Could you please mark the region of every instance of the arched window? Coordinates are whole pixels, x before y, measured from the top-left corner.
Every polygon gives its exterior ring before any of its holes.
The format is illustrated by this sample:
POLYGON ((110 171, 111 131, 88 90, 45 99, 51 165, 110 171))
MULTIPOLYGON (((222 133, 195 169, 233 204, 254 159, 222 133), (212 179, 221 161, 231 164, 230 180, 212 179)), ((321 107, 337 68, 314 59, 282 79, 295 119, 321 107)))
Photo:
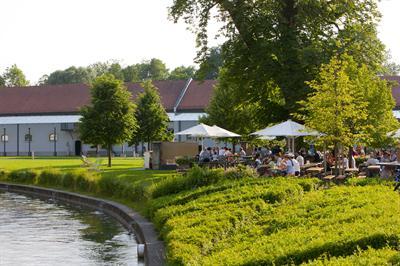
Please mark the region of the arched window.
POLYGON ((32 135, 30 134, 25 134, 25 141, 28 141, 26 142, 32 141, 32 135))
POLYGON ((1 135, 1 141, 4 142, 8 142, 9 138, 8 139, 8 135, 3 135, 5 134, 1 135))
POLYGON ((58 137, 57 134, 51 133, 49 135, 49 141, 51 141, 52 142, 57 141, 58 137))

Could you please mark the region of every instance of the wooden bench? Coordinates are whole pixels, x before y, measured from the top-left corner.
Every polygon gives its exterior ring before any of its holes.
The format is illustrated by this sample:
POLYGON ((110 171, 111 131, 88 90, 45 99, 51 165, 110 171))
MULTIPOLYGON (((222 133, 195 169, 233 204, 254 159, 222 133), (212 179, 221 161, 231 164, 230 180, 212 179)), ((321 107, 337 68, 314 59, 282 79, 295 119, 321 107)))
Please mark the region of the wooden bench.
POLYGON ((328 175, 322 178, 324 181, 331 181, 336 177, 333 175, 328 175))

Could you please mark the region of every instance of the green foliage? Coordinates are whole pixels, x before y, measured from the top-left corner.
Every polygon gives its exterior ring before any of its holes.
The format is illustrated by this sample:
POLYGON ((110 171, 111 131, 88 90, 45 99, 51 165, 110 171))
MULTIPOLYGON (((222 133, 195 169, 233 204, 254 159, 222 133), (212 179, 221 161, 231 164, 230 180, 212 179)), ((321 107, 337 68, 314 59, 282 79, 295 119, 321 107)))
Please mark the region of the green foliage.
POLYGON ((17 87, 28 86, 29 82, 26 78, 22 70, 17 67, 15 64, 10 67, 6 68, 5 72, 4 72, 2 77, 0 79, 0 86, 13 87, 17 87))
MULTIPOLYGON (((168 245, 168 256, 170 264, 188 265, 279 265, 316 263, 318 261, 337 261, 349 262, 359 260, 353 255, 365 250, 371 254, 393 254, 399 243, 400 228, 398 228, 400 205, 399 195, 392 191, 391 187, 376 185, 349 187, 342 186, 319 190, 311 182, 301 187, 299 179, 264 179, 252 181, 243 180, 230 187, 220 184, 223 189, 219 190, 214 186, 212 193, 197 193, 204 188, 184 192, 182 196, 196 195, 186 202, 181 201, 175 202, 168 197, 161 197, 156 202, 170 202, 157 210, 153 219, 159 227, 168 245), (380 205, 384 202, 385 206, 384 211, 380 205)), ((384 261, 384 256, 364 257, 365 262, 384 261)), ((385 262, 392 260, 394 256, 389 256, 385 262)))
POLYGON ((90 106, 86 106, 80 110, 82 117, 80 121, 81 123, 79 128, 81 137, 83 141, 96 145, 102 145, 107 148, 108 152, 109 161, 108 165, 111 166, 111 148, 113 144, 120 144, 130 139, 134 133, 137 127, 136 120, 133 114, 135 106, 131 101, 131 95, 120 80, 115 79, 112 75, 106 75, 96 78, 92 85, 91 92, 92 97, 90 106))
POLYGON ((191 166, 197 161, 195 158, 196 157, 182 156, 180 157, 176 157, 176 161, 175 159, 176 164, 180 166, 184 165, 191 166))
POLYGON ((34 183, 36 178, 37 174, 36 172, 29 170, 15 170, 13 171, 12 171, 8 174, 7 179, 13 182, 26 183, 34 183))
POLYGON ((307 100, 302 102, 306 116, 303 117, 307 126, 325 134, 321 139, 329 143, 338 143, 348 146, 359 143, 374 147, 378 147, 388 140, 387 134, 399 127, 397 120, 393 117, 392 110, 395 104, 391 93, 391 89, 387 82, 381 79, 364 65, 360 66, 349 56, 344 55, 339 58, 333 58, 329 64, 322 66, 318 78, 308 83, 314 91, 307 100))
MULTIPOLYGON (((98 62, 85 67, 79 66, 81 67, 72 66, 63 70, 58 70, 46 75, 42 76, 38 83, 41 84, 60 84, 83 83, 91 83, 98 77, 107 74, 112 74, 115 78, 125 82, 142 82, 149 79, 156 80, 168 80, 187 79, 195 76, 196 69, 192 66, 181 66, 176 68, 170 72, 163 61, 154 57, 153 59, 130 65, 124 67, 116 60, 112 60, 104 62, 98 62)), ((2 80, 0 77, 0 86, 2 86, 2 80)))
POLYGON ((152 83, 151 81, 145 81, 142 85, 144 92, 139 94, 136 100, 137 104, 137 108, 135 114, 135 120, 137 121, 139 129, 135 135, 133 139, 131 139, 131 143, 138 143, 138 141, 145 141, 149 142, 153 141, 170 140, 172 136, 168 131, 169 118, 161 102, 160 96, 156 87, 152 83))
POLYGON ((51 169, 48 169, 44 170, 38 175, 37 180, 37 184, 41 185, 50 186, 59 186, 63 184, 63 174, 59 171, 51 169))
POLYGON ((356 0, 352 1, 344 0, 328 1, 330 0, 314 1, 275 0, 265 1, 174 0, 169 10, 174 23, 183 20, 196 34, 196 41, 198 48, 198 55, 197 59, 198 63, 206 62, 209 54, 208 43, 208 25, 215 19, 221 22, 222 26, 218 34, 225 42, 222 47, 223 65, 235 85, 237 99, 250 104, 256 104, 259 113, 266 117, 265 125, 275 122, 280 122, 299 109, 298 101, 306 99, 309 89, 304 82, 314 79, 317 74, 321 64, 329 62, 331 57, 347 51, 355 60, 359 64, 364 63, 375 72, 380 70, 385 56, 384 46, 377 36, 377 26, 380 16, 376 0, 356 0), (265 96, 274 93, 278 87, 281 100, 285 102, 284 108, 276 108, 268 109, 269 104, 265 102, 265 96))
POLYGON ((186 67, 184 66, 180 66, 171 71, 168 78, 170 80, 187 80, 190 78, 194 78, 194 77, 196 70, 193 66, 186 67))
POLYGON ((206 58, 202 61, 198 70, 196 73, 196 79, 203 80, 217 79, 219 75, 220 69, 222 67, 223 63, 223 59, 221 53, 221 47, 211 47, 207 53, 206 58))
MULTIPOLYGON (((211 125, 216 125, 231 131, 242 135, 246 135, 257 130, 259 124, 258 107, 254 104, 246 104, 236 97, 235 91, 238 90, 238 86, 226 73, 225 69, 221 69, 220 74, 219 81, 215 88, 210 102, 206 110, 206 116, 200 118, 200 122, 211 125)), ((271 106, 277 106, 268 101, 271 106)))
POLYGON ((81 83, 88 83, 92 81, 92 77, 90 72, 87 68, 72 66, 64 70, 58 70, 51 73, 50 74, 43 77, 42 78, 40 82, 42 84, 60 84, 81 83))
POLYGON ((155 198, 172 194, 175 194, 187 190, 195 189, 201 187, 207 186, 228 180, 234 180, 248 178, 255 178, 259 176, 254 170, 247 167, 242 167, 232 168, 225 171, 221 168, 214 169, 204 168, 195 165, 184 175, 170 176, 155 184, 148 189, 151 191, 151 196, 155 198))

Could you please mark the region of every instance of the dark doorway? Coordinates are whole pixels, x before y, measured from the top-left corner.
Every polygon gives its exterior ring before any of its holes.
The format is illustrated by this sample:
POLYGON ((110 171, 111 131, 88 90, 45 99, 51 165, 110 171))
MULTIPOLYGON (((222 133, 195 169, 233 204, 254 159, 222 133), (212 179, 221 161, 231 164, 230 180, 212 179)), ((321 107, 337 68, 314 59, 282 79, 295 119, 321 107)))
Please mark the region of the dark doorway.
POLYGON ((80 156, 82 151, 82 142, 80 140, 76 140, 78 141, 75 141, 75 154, 76 156, 80 156))

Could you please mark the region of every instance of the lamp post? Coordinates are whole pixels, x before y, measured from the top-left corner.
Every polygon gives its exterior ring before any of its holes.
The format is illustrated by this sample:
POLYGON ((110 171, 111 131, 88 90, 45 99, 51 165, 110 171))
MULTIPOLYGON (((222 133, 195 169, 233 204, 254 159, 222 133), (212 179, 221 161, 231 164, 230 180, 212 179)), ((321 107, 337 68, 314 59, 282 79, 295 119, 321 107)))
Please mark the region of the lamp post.
POLYGON ((54 127, 53 137, 55 138, 53 138, 54 142, 54 156, 57 156, 57 143, 56 145, 57 141, 56 132, 56 127, 54 127))
POLYGON ((31 141, 32 139, 31 134, 31 130, 32 129, 28 128, 28 156, 32 156, 31 151, 31 141))
POLYGON ((6 156, 7 156, 6 151, 6 128, 4 128, 3 133, 3 138, 2 136, 3 144, 3 155, 6 156))

